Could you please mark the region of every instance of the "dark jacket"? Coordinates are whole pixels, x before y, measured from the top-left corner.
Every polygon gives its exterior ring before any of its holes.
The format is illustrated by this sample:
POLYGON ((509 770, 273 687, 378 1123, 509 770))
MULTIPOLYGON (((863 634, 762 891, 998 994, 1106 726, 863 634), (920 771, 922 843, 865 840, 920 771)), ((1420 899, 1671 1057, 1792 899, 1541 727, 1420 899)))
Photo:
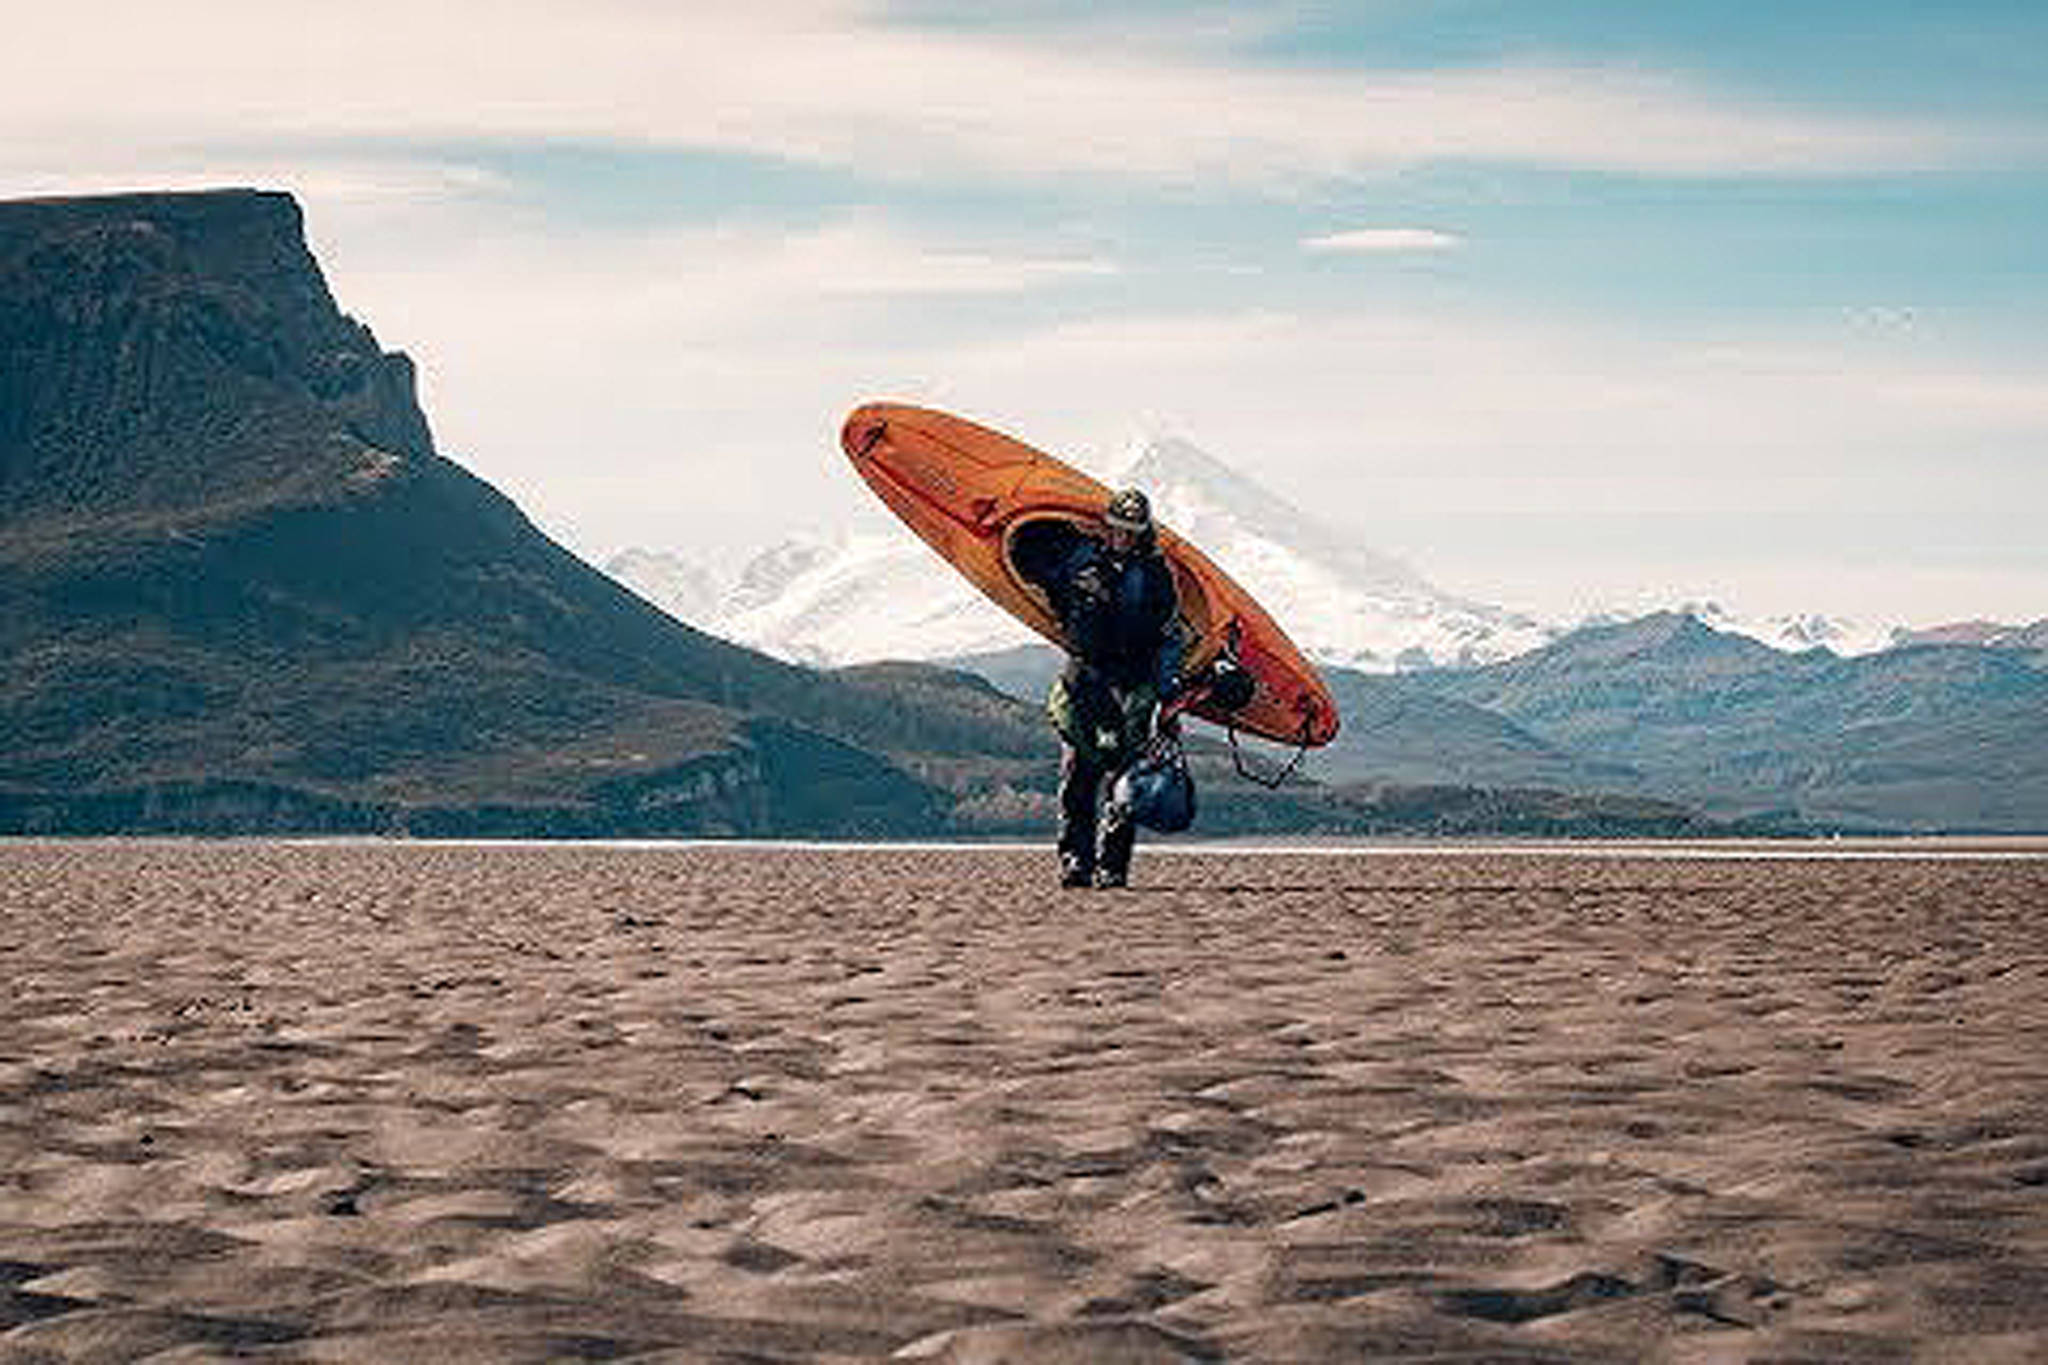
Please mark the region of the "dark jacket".
POLYGON ((1182 647, 1177 626, 1178 601, 1170 569, 1158 549, 1149 547, 1124 557, 1111 552, 1103 542, 1067 522, 1053 518, 1022 527, 1012 540, 1011 559, 1023 577, 1043 589, 1060 621, 1073 658, 1082 669, 1123 690, 1149 684, 1166 696, 1176 685, 1182 647))

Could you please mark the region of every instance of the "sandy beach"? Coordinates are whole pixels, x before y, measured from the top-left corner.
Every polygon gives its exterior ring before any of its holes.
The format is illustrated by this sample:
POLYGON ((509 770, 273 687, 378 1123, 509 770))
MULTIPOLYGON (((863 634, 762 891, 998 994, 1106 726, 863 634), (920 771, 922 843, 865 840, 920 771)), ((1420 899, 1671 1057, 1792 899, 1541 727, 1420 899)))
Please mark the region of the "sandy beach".
POLYGON ((2048 859, 1597 856, 1514 853, 1141 852, 1133 892, 1058 892, 1047 850, 84 842, 0 844, 0 1361, 292 1361, 1031 1362, 1325 1361, 2024 1362, 2048 1359, 2048 859))

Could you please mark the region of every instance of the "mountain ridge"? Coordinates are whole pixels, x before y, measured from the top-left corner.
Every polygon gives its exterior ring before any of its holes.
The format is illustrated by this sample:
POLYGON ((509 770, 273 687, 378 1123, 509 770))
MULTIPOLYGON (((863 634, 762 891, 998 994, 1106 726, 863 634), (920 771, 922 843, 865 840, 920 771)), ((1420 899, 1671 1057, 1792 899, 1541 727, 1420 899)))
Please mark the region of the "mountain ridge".
POLYGON ((1585 630, 1516 659, 1476 669, 1412 675, 1410 684, 1504 716, 1571 754, 1634 768, 1649 788, 1721 810, 1785 804, 1818 821, 1898 828, 2025 832, 2048 830, 2048 716, 2048 675, 2023 653, 1949 644, 1914 645, 1851 658, 1818 649, 1790 655, 1674 612, 1585 630))
POLYGON ((84 201, 48 199, 9 204, 0 248, 0 341, 9 359, 0 379, 0 496, 15 514, 14 550, 23 550, 20 519, 34 518, 54 549, 65 535, 196 525, 310 497, 335 478, 375 482, 402 460, 435 454, 409 357, 382 349, 368 328, 339 312, 304 242, 301 211, 287 195, 235 189, 197 194, 135 194, 84 201))

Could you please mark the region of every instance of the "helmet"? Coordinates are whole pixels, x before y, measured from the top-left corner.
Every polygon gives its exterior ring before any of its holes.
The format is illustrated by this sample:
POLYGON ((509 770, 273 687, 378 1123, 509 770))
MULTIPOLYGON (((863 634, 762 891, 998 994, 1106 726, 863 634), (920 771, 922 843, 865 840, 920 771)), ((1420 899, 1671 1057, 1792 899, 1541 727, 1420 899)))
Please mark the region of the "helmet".
POLYGON ((1111 497, 1105 512, 1105 520, 1111 528, 1142 535, 1152 532, 1151 512, 1148 499, 1142 491, 1134 487, 1121 489, 1111 497))
POLYGON ((1156 831, 1171 833, 1186 830, 1194 821, 1197 804, 1194 784, 1178 743, 1155 743, 1152 749, 1113 782, 1111 794, 1111 805, 1138 824, 1156 831))

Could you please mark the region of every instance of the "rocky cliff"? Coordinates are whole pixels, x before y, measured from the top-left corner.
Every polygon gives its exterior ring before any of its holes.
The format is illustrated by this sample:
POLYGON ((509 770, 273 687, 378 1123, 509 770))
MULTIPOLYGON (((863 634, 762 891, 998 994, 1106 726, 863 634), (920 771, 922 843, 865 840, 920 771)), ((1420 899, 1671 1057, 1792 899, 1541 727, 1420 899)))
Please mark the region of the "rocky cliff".
POLYGON ((231 191, 196 195, 140 195, 12 203, 0 216, 0 494, 14 523, 32 519, 42 533, 180 528, 186 530, 269 506, 319 501, 435 453, 428 425, 415 400, 413 364, 403 355, 384 352, 368 328, 339 312, 305 244, 299 209, 287 195, 231 191))

